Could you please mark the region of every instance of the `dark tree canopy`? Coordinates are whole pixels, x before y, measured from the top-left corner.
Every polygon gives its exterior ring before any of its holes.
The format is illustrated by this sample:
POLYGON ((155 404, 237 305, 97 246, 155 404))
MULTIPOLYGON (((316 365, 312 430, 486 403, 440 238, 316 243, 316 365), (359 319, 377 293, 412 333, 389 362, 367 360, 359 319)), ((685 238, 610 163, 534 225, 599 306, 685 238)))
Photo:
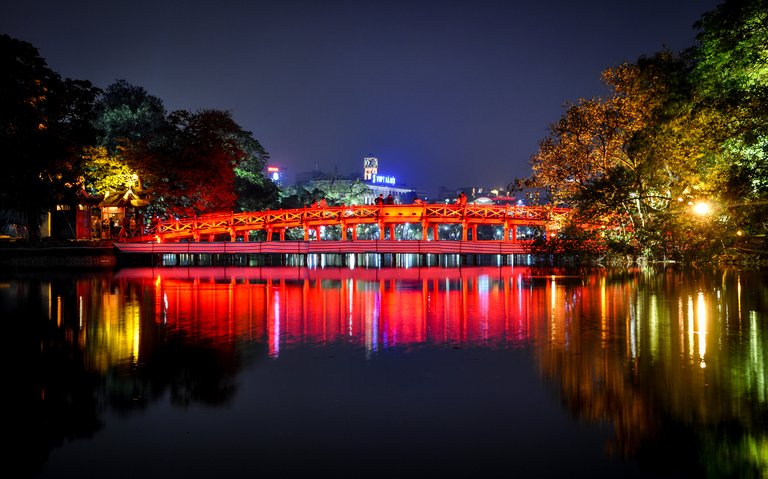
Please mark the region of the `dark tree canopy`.
POLYGON ((0 178, 0 208, 25 212, 31 238, 36 239, 39 234, 39 214, 64 202, 77 191, 76 185, 81 174, 80 162, 83 145, 92 144, 96 136, 92 126, 95 99, 98 90, 86 81, 63 79, 50 69, 31 44, 0 34, 0 147, 0 151, 6 171, 0 178))
POLYGON ((159 98, 151 95, 142 87, 132 85, 123 80, 119 80, 107 87, 100 97, 97 106, 97 118, 95 124, 100 133, 99 141, 100 145, 106 147, 109 153, 115 153, 121 143, 150 140, 155 132, 164 127, 166 120, 166 112, 162 102, 159 98))

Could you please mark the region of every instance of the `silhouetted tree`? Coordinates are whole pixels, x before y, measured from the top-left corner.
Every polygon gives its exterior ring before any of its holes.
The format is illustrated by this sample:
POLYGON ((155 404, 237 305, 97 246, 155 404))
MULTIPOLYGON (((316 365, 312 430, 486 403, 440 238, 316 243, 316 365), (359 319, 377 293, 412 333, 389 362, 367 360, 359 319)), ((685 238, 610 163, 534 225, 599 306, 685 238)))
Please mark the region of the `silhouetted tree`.
POLYGON ((39 239, 39 218, 43 212, 54 208, 56 204, 67 202, 75 193, 81 172, 81 154, 83 146, 94 143, 95 133, 92 124, 94 117, 94 102, 98 89, 86 81, 63 79, 49 67, 32 44, 0 34, 0 147, 0 153, 3 157, 4 174, 0 176, 0 209, 24 211, 31 240, 39 239))

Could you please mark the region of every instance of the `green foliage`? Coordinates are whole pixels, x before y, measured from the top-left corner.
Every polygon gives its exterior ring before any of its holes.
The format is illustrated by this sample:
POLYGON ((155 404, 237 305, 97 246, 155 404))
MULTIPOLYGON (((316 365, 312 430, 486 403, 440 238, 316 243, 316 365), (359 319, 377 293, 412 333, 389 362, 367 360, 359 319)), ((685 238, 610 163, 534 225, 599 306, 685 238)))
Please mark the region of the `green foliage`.
POLYGON ((247 153, 234 169, 236 190, 238 197, 236 208, 242 211, 254 211, 277 208, 278 204, 280 191, 276 184, 265 176, 264 172, 269 156, 260 143, 251 137, 250 133, 244 132, 243 138, 248 148, 247 153))
POLYGON ((312 182, 310 186, 299 185, 286 188, 281 195, 280 205, 284 208, 301 208, 309 205, 314 201, 325 199, 329 206, 352 205, 364 204, 365 196, 368 192, 367 186, 359 180, 352 180, 331 178, 327 180, 316 180, 312 182))
POLYGON ((120 144, 150 139, 154 133, 166 126, 166 113, 161 100, 151 95, 141 87, 132 85, 123 80, 119 80, 107 87, 100 97, 97 107, 97 117, 94 123, 99 132, 99 145, 104 147, 112 154, 117 153, 120 144))
POLYGON ((552 126, 550 135, 541 142, 539 151, 532 159, 534 185, 548 188, 552 200, 573 206, 581 223, 618 213, 624 221, 623 239, 607 241, 610 247, 620 251, 633 251, 648 258, 694 262, 718 257, 738 240, 734 232, 764 237, 768 223, 765 219, 768 202, 768 35, 768 0, 730 0, 704 15, 698 24, 700 46, 678 55, 664 52, 607 70, 602 77, 612 92, 605 98, 580 101, 568 107, 562 119, 552 126), (716 207, 707 218, 693 216, 690 204, 705 198, 716 207))
POLYGON ((105 146, 85 147, 83 155, 83 163, 82 167, 86 188, 90 194, 104 194, 110 191, 118 192, 127 188, 137 188, 139 179, 137 172, 129 166, 118 155, 110 155, 105 146))

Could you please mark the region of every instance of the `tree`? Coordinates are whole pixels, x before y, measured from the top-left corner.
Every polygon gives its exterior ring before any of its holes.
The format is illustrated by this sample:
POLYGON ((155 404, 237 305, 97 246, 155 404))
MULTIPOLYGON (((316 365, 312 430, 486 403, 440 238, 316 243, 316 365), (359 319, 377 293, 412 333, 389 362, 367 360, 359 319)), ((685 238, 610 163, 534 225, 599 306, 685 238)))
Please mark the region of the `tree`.
POLYGON ((768 229, 768 0, 727 0, 712 11, 704 14, 696 24, 700 46, 695 52, 696 62, 694 77, 701 110, 706 111, 722 150, 714 162, 718 172, 718 187, 721 203, 726 209, 732 226, 753 235, 764 235, 768 229))
MULTIPOLYGON (((239 192, 254 194, 254 189, 260 185, 260 173, 254 170, 262 161, 263 150, 251 134, 235 123, 228 112, 217 110, 204 110, 194 113, 181 110, 170 114, 165 128, 157 132, 151 141, 143 140, 132 142, 124 151, 129 164, 134 166, 144 180, 146 189, 151 192, 151 210, 161 215, 192 216, 215 211, 233 211, 236 207, 239 192)), ((268 191, 269 185, 262 183, 264 194, 273 194, 268 191)))
MULTIPOLYGON (((550 135, 541 142, 539 151, 532 159, 535 184, 548 187, 553 202, 567 204, 575 208, 579 223, 591 222, 612 214, 614 222, 624 218, 632 236, 621 234, 621 238, 629 238, 643 254, 666 257, 680 255, 681 251, 669 251, 668 237, 689 236, 683 231, 692 226, 681 208, 680 201, 714 194, 714 187, 712 161, 718 146, 711 139, 710 123, 694 103, 690 78, 691 60, 687 55, 678 56, 665 51, 650 57, 641 57, 637 62, 608 69, 603 74, 604 81, 611 89, 611 94, 605 99, 584 100, 569 106, 563 118, 552 127, 550 135)), ((628 244, 618 248, 626 252, 628 244)))
POLYGON ((0 103, 0 150, 6 166, 5 174, 0 177, 0 209, 24 211, 31 240, 39 239, 39 216, 45 211, 74 197, 81 172, 81 151, 84 146, 92 143, 96 134, 92 127, 95 97, 99 91, 88 82, 62 78, 48 67, 45 61, 31 44, 5 35, 0 35, 0 103))
POLYGON ((110 154, 105 146, 93 146, 84 148, 83 155, 83 174, 86 190, 91 194, 105 194, 109 191, 120 191, 133 186, 139 181, 138 173, 116 154, 110 154))
POLYGON ((118 151, 118 147, 122 144, 144 140, 149 141, 155 133, 165 127, 166 121, 166 112, 162 102, 159 98, 151 95, 142 87, 132 85, 123 80, 119 80, 106 88, 100 96, 96 107, 97 117, 94 123, 99 132, 99 145, 105 147, 110 154, 115 155, 118 151))
POLYGON ((280 190, 274 182, 264 176, 264 171, 269 155, 258 141, 252 138, 250 133, 245 132, 244 143, 247 147, 247 153, 235 168, 235 186, 238 198, 236 207, 241 211, 257 211, 277 207, 279 199, 280 190))

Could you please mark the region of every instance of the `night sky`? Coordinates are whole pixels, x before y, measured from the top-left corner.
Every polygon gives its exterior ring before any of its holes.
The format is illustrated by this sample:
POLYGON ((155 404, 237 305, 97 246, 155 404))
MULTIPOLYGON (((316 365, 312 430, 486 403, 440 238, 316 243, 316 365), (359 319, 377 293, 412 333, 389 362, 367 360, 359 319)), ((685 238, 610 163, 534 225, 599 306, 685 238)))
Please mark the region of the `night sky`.
POLYGON ((121 78, 162 99, 167 110, 211 108, 230 111, 238 124, 253 134, 271 155, 271 163, 284 168, 289 182, 299 173, 316 169, 343 174, 362 173, 362 157, 372 154, 379 158, 379 173, 397 176, 398 182, 434 194, 441 185, 453 188, 469 186, 503 187, 513 179, 530 173, 529 160, 550 125, 562 116, 564 103, 605 93, 600 77, 601 70, 666 48, 677 52, 695 44, 694 21, 719 4, 720 0, 568 1, 271 1, 35 1, 27 2, 3 0, 0 31, 35 46, 51 68, 65 77, 88 80, 102 88, 121 78))

